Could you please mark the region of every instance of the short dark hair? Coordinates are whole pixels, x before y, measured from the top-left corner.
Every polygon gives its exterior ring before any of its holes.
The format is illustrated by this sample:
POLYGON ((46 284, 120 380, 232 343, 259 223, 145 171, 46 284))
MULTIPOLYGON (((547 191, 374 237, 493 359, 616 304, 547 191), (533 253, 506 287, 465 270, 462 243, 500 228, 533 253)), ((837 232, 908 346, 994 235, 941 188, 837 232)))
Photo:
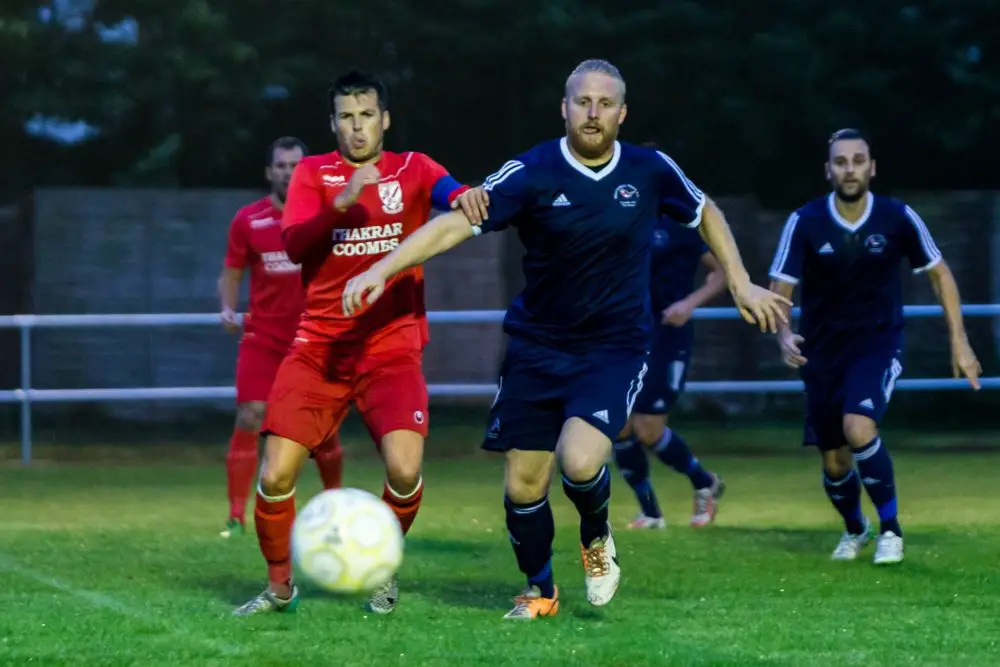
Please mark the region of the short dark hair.
POLYGON ((348 72, 335 79, 331 82, 328 94, 329 111, 332 115, 335 110, 334 101, 337 96, 354 96, 370 92, 375 92, 380 109, 384 111, 388 108, 387 91, 385 84, 376 74, 356 69, 348 72))
POLYGON ((290 150, 298 148, 302 151, 303 155, 308 155, 308 151, 307 147, 303 141, 293 136, 286 136, 276 139, 269 147, 266 158, 266 165, 269 166, 273 164, 275 151, 279 149, 286 150, 290 150))
POLYGON ((871 144, 866 137, 860 130, 853 128, 842 128, 831 134, 827 143, 827 153, 828 157, 831 146, 838 141, 845 140, 861 140, 868 144, 870 151, 871 149, 871 144))

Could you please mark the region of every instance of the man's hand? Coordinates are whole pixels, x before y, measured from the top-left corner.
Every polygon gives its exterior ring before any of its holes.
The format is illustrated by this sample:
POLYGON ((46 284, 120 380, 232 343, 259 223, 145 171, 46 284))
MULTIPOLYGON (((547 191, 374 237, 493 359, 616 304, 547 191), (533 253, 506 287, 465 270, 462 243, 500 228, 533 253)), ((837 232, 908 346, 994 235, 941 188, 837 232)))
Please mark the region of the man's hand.
POLYGON ((356 276, 349 280, 342 294, 342 302, 344 313, 349 316, 356 314, 363 306, 365 302, 370 305, 376 301, 384 292, 386 279, 376 264, 365 272, 356 276))
POLYGON ((352 206, 356 202, 365 186, 378 183, 380 178, 380 173, 376 165, 370 164, 358 168, 352 175, 345 188, 334 200, 334 206, 341 212, 345 211, 352 206))
POLYGON ((241 329, 241 323, 238 313, 229 308, 224 308, 221 312, 220 317, 223 328, 228 333, 233 334, 238 333, 241 329))
POLYGON ((468 190, 457 196, 450 206, 453 210, 460 207, 472 225, 478 226, 488 219, 489 195, 482 187, 476 187, 468 190))
POLYGON ((800 346, 805 341, 803 337, 795 333, 789 328, 783 328, 778 335, 778 339, 783 363, 791 368, 798 368, 806 364, 807 360, 801 353, 800 346))
POLYGON ((951 346, 952 363, 953 377, 957 378, 963 375, 967 378, 972 388, 977 391, 980 390, 979 378, 982 373, 982 367, 966 337, 959 340, 953 340, 951 346))
POLYGON ((778 322, 789 323, 784 308, 793 306, 791 300, 781 295, 754 284, 747 282, 741 286, 730 285, 730 290, 736 306, 747 323, 758 325, 761 332, 778 333, 778 322))
POLYGON ((675 302, 661 312, 661 324, 677 327, 683 327, 691 318, 695 307, 687 299, 683 299, 675 302))

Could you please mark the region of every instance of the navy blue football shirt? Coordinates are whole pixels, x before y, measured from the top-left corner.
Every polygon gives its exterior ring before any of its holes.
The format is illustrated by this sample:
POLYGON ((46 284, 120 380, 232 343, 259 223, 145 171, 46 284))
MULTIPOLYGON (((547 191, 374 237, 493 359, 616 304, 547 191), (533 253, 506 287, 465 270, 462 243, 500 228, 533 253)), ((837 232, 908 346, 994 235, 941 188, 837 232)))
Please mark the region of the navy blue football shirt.
POLYGON ((913 209, 898 200, 869 193, 864 214, 853 224, 842 217, 835 208, 835 195, 831 195, 810 202, 791 214, 786 223, 770 271, 771 278, 795 285, 801 283, 801 315, 799 332, 805 340, 804 355, 835 356, 837 351, 851 348, 874 335, 885 334, 900 341, 904 321, 900 269, 905 257, 915 273, 926 271, 941 261, 942 257, 925 223, 913 209))
POLYGON ((699 226, 706 197, 667 155, 654 150, 616 142, 612 159, 602 169, 591 169, 573 158, 565 138, 540 144, 503 166, 483 183, 490 196, 489 219, 481 226, 484 233, 514 226, 526 250, 523 265, 526 286, 509 307, 503 325, 509 335, 567 351, 585 353, 597 350, 644 351, 648 348, 650 323, 649 286, 651 245, 654 227, 662 211, 678 222, 693 227, 699 226))
POLYGON ((654 320, 658 322, 660 313, 674 303, 684 299, 694 291, 694 280, 703 255, 709 250, 696 229, 679 226, 669 216, 662 216, 654 227, 652 246, 650 292, 654 320))

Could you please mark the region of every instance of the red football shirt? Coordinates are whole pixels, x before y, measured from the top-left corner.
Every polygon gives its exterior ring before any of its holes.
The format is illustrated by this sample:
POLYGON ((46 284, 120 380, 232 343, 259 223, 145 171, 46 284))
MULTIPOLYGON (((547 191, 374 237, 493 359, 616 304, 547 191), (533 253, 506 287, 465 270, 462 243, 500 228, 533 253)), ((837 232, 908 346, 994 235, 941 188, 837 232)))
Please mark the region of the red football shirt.
POLYGON ((304 307, 305 296, 301 281, 300 266, 290 261, 286 253, 281 234, 282 211, 274 205, 270 197, 266 197, 240 209, 230 224, 225 266, 236 269, 250 269, 249 305, 244 320, 244 331, 249 334, 266 337, 279 344, 289 345, 294 338, 304 307))
POLYGON ((466 188, 457 185, 442 166, 420 152, 383 153, 377 165, 381 176, 379 184, 366 186, 355 204, 341 214, 332 205, 351 177, 356 168, 335 153, 306 157, 298 164, 291 182, 282 223, 289 249, 296 247, 301 256, 303 282, 306 288, 306 305, 297 336, 302 339, 349 343, 374 342, 377 346, 423 348, 427 338, 426 312, 424 301, 422 267, 414 267, 390 279, 382 298, 353 317, 343 314, 342 290, 349 279, 365 271, 426 222, 430 213, 433 193, 440 197, 442 184, 450 191, 445 194, 449 201, 466 188), (291 235, 300 224, 319 231, 311 238, 308 248, 299 247, 291 235))

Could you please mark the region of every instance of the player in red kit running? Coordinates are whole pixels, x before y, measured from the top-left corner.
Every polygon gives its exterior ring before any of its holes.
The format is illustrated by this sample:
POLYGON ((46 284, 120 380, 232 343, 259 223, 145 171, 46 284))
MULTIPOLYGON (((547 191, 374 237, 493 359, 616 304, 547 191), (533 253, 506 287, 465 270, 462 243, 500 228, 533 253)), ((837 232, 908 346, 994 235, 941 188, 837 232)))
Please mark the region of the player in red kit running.
MULTIPOLYGON (((242 331, 236 369, 237 417, 227 456, 227 485, 230 510, 226 526, 221 535, 227 538, 243 532, 246 501, 257 470, 258 439, 269 393, 279 366, 293 340, 304 306, 305 297, 299 266, 288 259, 281 236, 281 220, 292 172, 307 152, 303 142, 293 137, 282 137, 269 147, 265 175, 271 186, 271 194, 240 209, 230 224, 226 255, 218 286, 222 305, 221 316, 223 327, 232 334, 242 331), (240 282, 248 269, 250 274, 249 306, 241 327, 237 313, 240 282)), ((314 453, 325 488, 340 487, 342 451, 335 433, 314 453)))
MULTIPOLYGON (((295 487, 304 459, 338 429, 351 404, 357 407, 384 460, 386 474, 382 498, 394 510, 405 534, 415 519, 423 493, 421 467, 428 422, 428 396, 422 369, 422 350, 427 339, 422 274, 418 269, 402 273, 387 285, 385 295, 377 304, 354 317, 345 315, 341 294, 348 279, 374 264, 428 220, 431 209, 462 208, 471 219, 480 220, 486 208, 484 195, 459 184, 444 168, 425 155, 414 152, 395 153, 383 151, 383 135, 390 122, 384 85, 377 77, 361 72, 350 72, 333 83, 328 94, 331 120, 339 151, 305 158, 295 170, 282 223, 282 234, 290 260, 301 263, 307 303, 294 343, 281 365, 271 393, 263 430, 267 437, 255 512, 257 535, 268 567, 269 587, 233 612, 238 616, 295 609, 299 592, 291 577, 290 537, 295 514, 295 487)), ((394 610, 399 593, 394 579, 371 596, 369 610, 384 614, 394 610)))

